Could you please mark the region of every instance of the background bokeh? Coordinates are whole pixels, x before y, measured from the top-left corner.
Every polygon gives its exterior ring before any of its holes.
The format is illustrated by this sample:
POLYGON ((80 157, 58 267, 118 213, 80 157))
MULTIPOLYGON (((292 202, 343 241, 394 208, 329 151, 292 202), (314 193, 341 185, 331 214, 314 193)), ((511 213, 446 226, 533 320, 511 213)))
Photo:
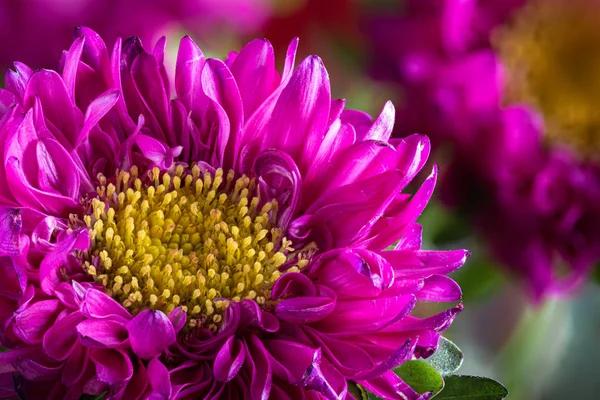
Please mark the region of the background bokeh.
MULTIPOLYGON (((348 106, 377 114, 389 98, 399 107, 412 101, 397 86, 373 79, 369 73, 370 57, 373 49, 368 38, 368 24, 371 16, 402 7, 401 0, 190 0, 173 1, 152 0, 0 0, 0 64, 4 70, 14 61, 22 61, 35 68, 54 67, 62 52, 72 41, 74 26, 83 25, 98 31, 109 43, 119 36, 139 35, 147 47, 162 35, 166 35, 173 46, 182 34, 190 34, 210 56, 225 57, 227 49, 239 48, 250 38, 265 37, 272 42, 276 52, 281 56, 292 37, 300 37, 300 55, 317 54, 322 57, 330 73, 334 96, 348 99, 348 106)), ((466 358, 460 373, 489 376, 502 382, 511 390, 511 399, 595 399, 600 397, 600 290, 593 277, 575 293, 532 303, 519 279, 504 269, 487 251, 481 237, 463 219, 435 199, 421 218, 426 238, 425 248, 469 248, 473 256, 454 276, 463 289, 465 309, 448 332, 448 336, 463 350, 466 358)), ((419 41, 420 37, 389 37, 387 46, 404 46, 397 41, 419 41)), ((437 153, 432 157, 443 173, 446 166, 443 154, 437 153)))

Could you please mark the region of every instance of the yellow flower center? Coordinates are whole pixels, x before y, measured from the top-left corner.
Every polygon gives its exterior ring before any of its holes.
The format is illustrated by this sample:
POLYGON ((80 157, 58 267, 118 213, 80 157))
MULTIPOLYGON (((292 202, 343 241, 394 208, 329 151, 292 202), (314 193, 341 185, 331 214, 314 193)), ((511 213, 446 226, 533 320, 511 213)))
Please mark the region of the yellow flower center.
POLYGON ((181 307, 187 314, 189 327, 201 325, 213 330, 217 328, 230 301, 238 302, 243 299, 252 299, 263 305, 269 301, 272 285, 281 275, 280 267, 284 264, 291 266, 286 272, 297 271, 308 262, 291 248, 291 243, 275 225, 278 204, 274 201, 262 204, 257 194, 256 181, 243 176, 236 180, 232 170, 225 177, 221 168, 213 175, 208 172, 202 173, 197 165, 189 171, 180 166, 175 171, 161 174, 157 167, 148 172, 147 176, 139 177, 135 166, 130 172, 118 172, 114 185, 101 176, 96 198, 88 200, 89 214, 83 218, 90 232, 91 249, 84 255, 87 272, 106 288, 106 292, 134 314, 144 309, 160 310, 168 314, 176 307, 181 307))
POLYGON ((524 102, 534 105, 544 116, 547 140, 566 144, 577 150, 582 157, 588 158, 597 153, 600 146, 600 3, 588 0, 531 0, 517 13, 512 21, 494 32, 493 41, 507 67, 508 85, 505 96, 507 102, 524 102))

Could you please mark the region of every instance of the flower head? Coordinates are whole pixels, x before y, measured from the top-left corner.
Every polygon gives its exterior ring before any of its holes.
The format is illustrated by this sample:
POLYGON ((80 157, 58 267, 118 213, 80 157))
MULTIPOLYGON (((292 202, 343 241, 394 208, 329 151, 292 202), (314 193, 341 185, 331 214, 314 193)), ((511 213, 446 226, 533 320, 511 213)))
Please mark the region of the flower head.
POLYGON ((429 143, 423 135, 391 140, 394 108, 388 103, 377 120, 357 111, 344 110, 344 101, 331 98, 328 74, 318 56, 309 57, 294 69, 297 40, 291 43, 281 76, 276 70, 272 46, 265 40, 254 40, 224 61, 206 58, 190 37, 181 39, 175 74, 175 98, 163 63, 165 40, 148 53, 137 39, 118 40, 110 53, 97 33, 83 27, 63 59, 61 72, 42 70, 34 72, 21 63, 8 73, 2 98, 0 196, 1 265, 5 281, 0 288, 2 343, 11 350, 0 354, 4 394, 26 398, 77 399, 83 394, 106 394, 109 399, 192 398, 349 398, 348 382, 353 381, 386 398, 422 398, 390 370, 412 357, 429 357, 437 347, 439 336, 462 308, 460 287, 445 275, 461 266, 469 252, 421 250, 421 228, 415 221, 431 196, 436 177, 435 170, 414 195, 401 193, 428 159, 429 143), (424 319, 411 314, 417 302, 455 302, 455 306, 424 319))
POLYGON ((409 130, 422 130, 432 137, 434 147, 451 147, 448 172, 442 181, 443 200, 462 210, 467 219, 485 233, 494 255, 509 268, 525 277, 535 300, 547 295, 564 293, 578 287, 596 261, 600 259, 600 237, 594 227, 599 221, 600 167, 596 155, 597 146, 596 73, 600 52, 597 46, 599 34, 597 19, 599 3, 585 1, 567 2, 562 0, 468 1, 410 2, 403 17, 387 17, 373 24, 372 37, 387 40, 377 40, 375 71, 379 76, 399 82, 410 100, 399 113, 397 135, 401 136, 409 130), (388 47, 389 37, 399 37, 400 45, 388 47))

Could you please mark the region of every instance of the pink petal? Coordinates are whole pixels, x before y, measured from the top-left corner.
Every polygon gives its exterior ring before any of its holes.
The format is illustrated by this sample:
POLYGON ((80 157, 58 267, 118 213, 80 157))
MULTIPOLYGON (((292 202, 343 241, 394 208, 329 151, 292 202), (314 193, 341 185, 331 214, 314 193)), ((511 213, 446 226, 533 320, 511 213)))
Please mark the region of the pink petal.
POLYGON ((129 356, 120 350, 108 349, 92 349, 90 352, 90 357, 96 367, 97 378, 101 381, 111 385, 118 385, 126 382, 133 376, 133 366, 129 356))
POLYGON ((42 342, 43 337, 46 332, 52 325, 55 321, 62 307, 57 300, 42 300, 29 305, 22 311, 17 314, 14 319, 14 326, 13 328, 15 335, 28 344, 37 344, 42 342))
POLYGON ((22 249, 21 229, 22 225, 21 210, 16 208, 0 207, 0 255, 17 256, 21 253, 22 249))
POLYGON ((224 382, 228 382, 234 378, 244 363, 245 357, 245 346, 243 342, 232 336, 226 342, 216 355, 213 366, 215 379, 224 382))
POLYGON ((459 301, 463 295, 459 285, 455 281, 448 277, 443 275, 434 275, 424 280, 425 284, 423 288, 415 294, 418 300, 426 302, 452 302, 459 301))
POLYGON ((160 311, 146 310, 134 317, 127 325, 132 349, 136 355, 147 360, 160 354, 176 341, 176 334, 173 326, 168 317, 160 311), (152 336, 147 333, 152 331, 152 336))
POLYGON ((82 308, 82 312, 89 317, 101 319, 107 318, 114 319, 125 322, 131 320, 131 314, 117 302, 109 296, 101 291, 96 289, 88 289, 84 296, 82 308))
POLYGON ((170 399, 172 390, 169 373, 164 364, 162 364, 158 358, 153 358, 149 363, 147 371, 149 383, 151 388, 151 392, 147 398, 149 400, 157 400, 170 399))
POLYGON ((89 319, 80 323, 77 327, 77 332, 79 333, 81 342, 88 347, 95 348, 115 348, 120 346, 127 340, 128 336, 127 330, 122 322, 113 321, 104 319, 99 320, 89 319))
POLYGON ((83 316, 81 312, 77 311, 67 315, 59 320, 46 331, 43 338, 43 347, 45 352, 51 357, 56 360, 62 361, 69 357, 74 348, 77 343, 77 337, 78 337, 76 328, 79 323, 85 320, 85 316, 83 316))

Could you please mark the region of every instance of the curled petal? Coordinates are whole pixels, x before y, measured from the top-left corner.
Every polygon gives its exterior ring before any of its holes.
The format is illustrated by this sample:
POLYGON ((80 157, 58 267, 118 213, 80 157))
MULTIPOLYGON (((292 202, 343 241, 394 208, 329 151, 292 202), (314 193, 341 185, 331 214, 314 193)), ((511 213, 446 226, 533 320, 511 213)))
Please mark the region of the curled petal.
POLYGON ((96 367, 97 378, 101 381, 111 385, 118 385, 126 382, 133 376, 133 367, 129 356, 121 350, 109 349, 92 349, 90 352, 90 357, 96 367))
POLYGON ((78 324, 85 320, 85 316, 83 316, 81 312, 75 311, 59 320, 48 329, 43 338, 43 347, 45 352, 51 357, 56 360, 62 361, 70 356, 76 346, 78 337, 76 328, 78 324))
POLYGON ((147 373, 151 389, 151 392, 148 397, 148 400, 155 400, 170 399, 172 390, 169 372, 163 363, 157 358, 153 358, 148 365, 147 373))
POLYGON ((246 351, 244 343, 235 337, 230 337, 222 348, 218 352, 214 362, 214 374, 216 379, 223 382, 227 382, 233 379, 244 364, 246 351))
POLYGON ((14 333, 27 344, 34 344, 41 343, 44 335, 48 329, 52 326, 61 310, 61 306, 59 300, 42 300, 29 305, 15 316, 14 321, 14 333))
POLYGON ((80 323, 77 327, 77 332, 79 333, 82 343, 88 347, 95 348, 97 347, 102 348, 115 348, 121 346, 127 339, 128 333, 123 323, 109 320, 100 320, 90 319, 80 323))
POLYGON ((441 275, 434 275, 424 280, 426 281, 423 287, 416 295, 417 299, 421 301, 434 302, 452 302, 459 301, 463 295, 459 285, 455 281, 448 277, 441 275))
POLYGON ((293 159, 287 154, 278 150, 267 150, 260 155, 256 160, 254 166, 254 173, 258 177, 261 199, 266 202, 268 201, 277 200, 278 204, 278 215, 279 225, 285 229, 297 211, 299 200, 301 196, 301 178, 297 167, 293 159))
POLYGON ((16 208, 0 207, 0 255, 16 256, 20 254, 22 250, 22 246, 23 242, 21 238, 21 231, 22 225, 21 210, 16 208))
POLYGON ((83 299, 82 312, 86 315, 92 318, 105 319, 103 318, 115 319, 121 321, 127 321, 131 319, 131 315, 120 304, 100 290, 94 289, 90 289, 86 291, 83 299))
POLYGON ((168 317, 160 311, 151 310, 147 310, 140 313, 131 320, 127 325, 127 329, 132 349, 135 354, 144 359, 149 359, 159 355, 176 341, 176 335, 174 327, 168 317), (147 334, 152 331, 151 335, 147 334))
POLYGON ((282 320, 293 323, 302 324, 307 324, 321 320, 329 315, 334 311, 336 304, 336 297, 333 291, 321 287, 321 296, 309 297, 297 297, 283 300, 278 303, 275 309, 275 314, 282 320))

